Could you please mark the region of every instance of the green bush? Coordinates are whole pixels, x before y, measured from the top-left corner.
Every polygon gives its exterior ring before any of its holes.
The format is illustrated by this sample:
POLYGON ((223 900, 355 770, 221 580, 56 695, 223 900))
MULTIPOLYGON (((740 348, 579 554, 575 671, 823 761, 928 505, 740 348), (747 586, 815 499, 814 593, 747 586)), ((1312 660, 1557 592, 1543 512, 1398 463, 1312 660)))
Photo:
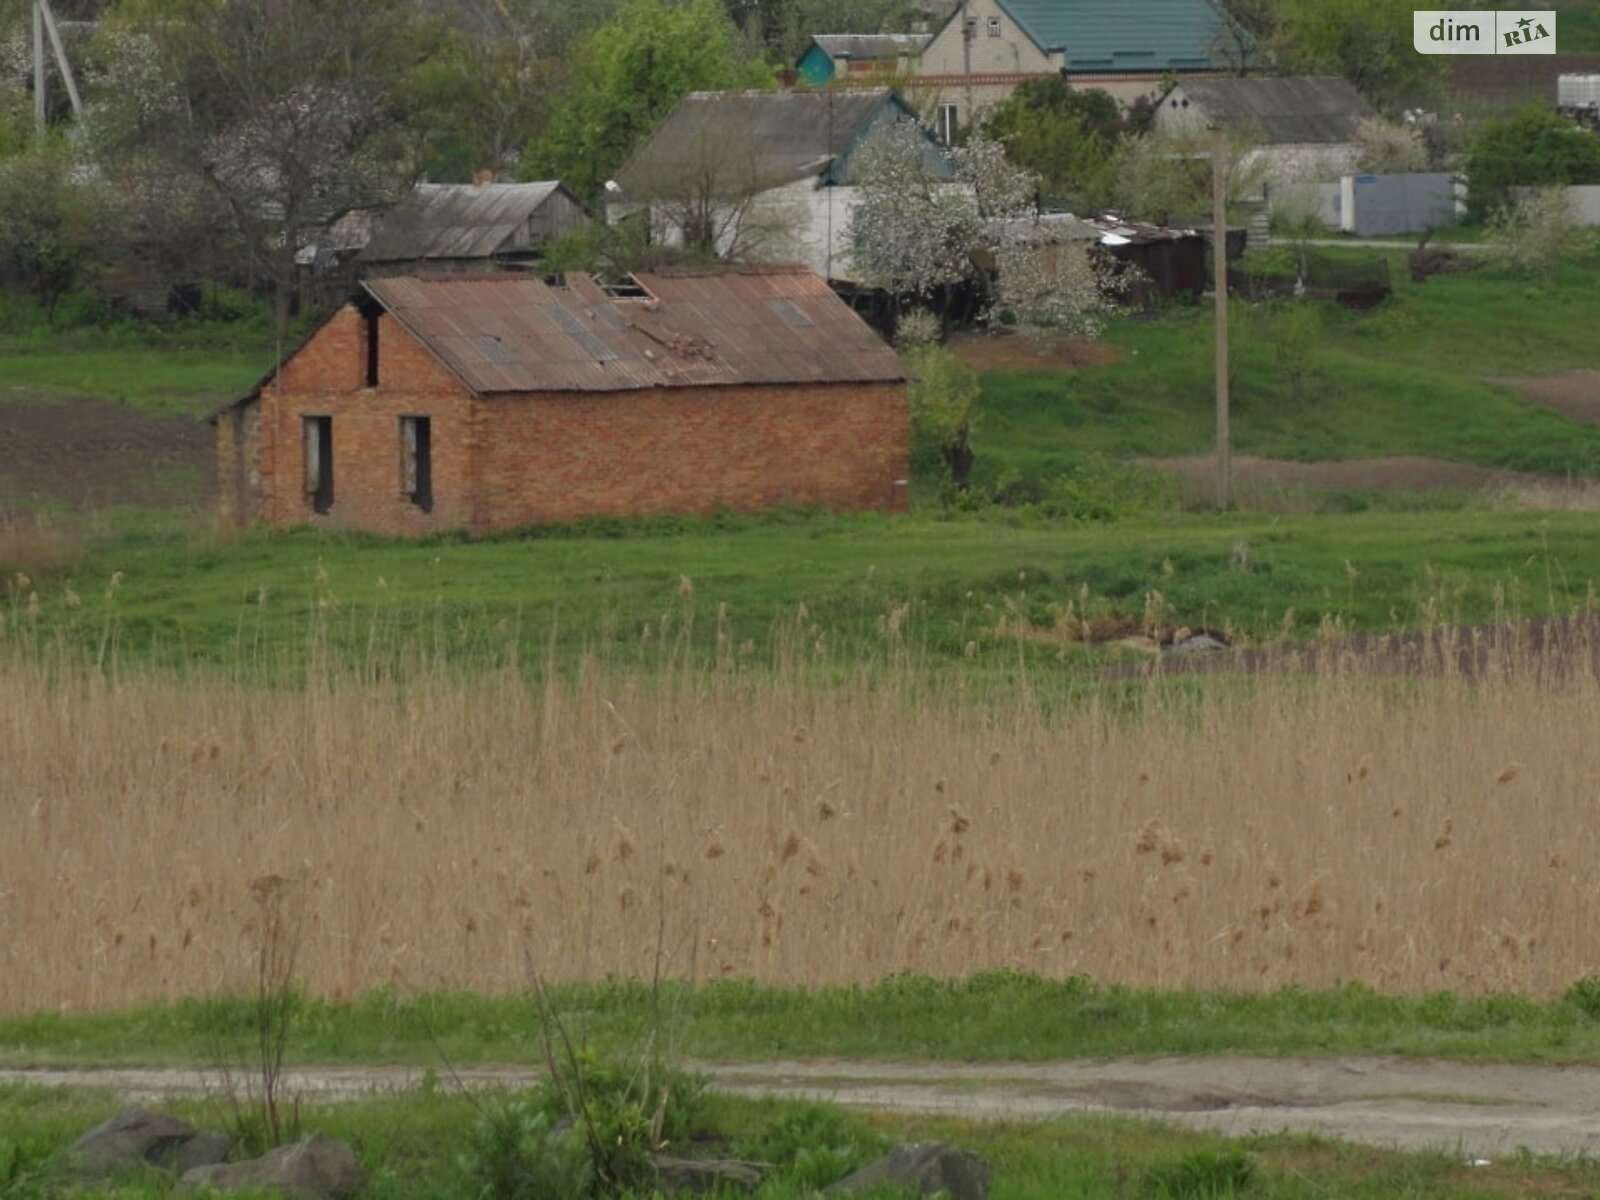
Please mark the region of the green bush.
POLYGON ((1043 514, 1051 517, 1087 521, 1109 521, 1170 506, 1172 486, 1162 475, 1109 459, 1097 453, 1082 457, 1067 471, 1047 485, 1044 498, 1038 506, 1043 514))
POLYGON ((920 476, 937 476, 946 469, 944 453, 947 445, 976 422, 972 412, 982 392, 977 374, 942 346, 932 345, 917 348, 904 353, 914 375, 908 393, 911 416, 911 460, 913 472, 920 476))
POLYGON ((1475 221, 1484 219, 1490 211, 1507 203, 1513 187, 1600 184, 1600 140, 1549 108, 1539 104, 1529 104, 1508 117, 1484 122, 1474 139, 1466 165, 1471 188, 1468 199, 1469 213, 1475 221))
POLYGON ((469 1195, 480 1200, 580 1200, 595 1194, 595 1171, 585 1139, 573 1130, 557 1128, 538 1096, 525 1096, 487 1105, 471 1129, 466 1150, 459 1161, 469 1195))
POLYGON ((580 1052, 575 1065, 560 1082, 548 1085, 537 1094, 538 1110, 550 1124, 569 1119, 589 1156, 596 1195, 621 1195, 635 1189, 649 1189, 655 1177, 652 1153, 688 1143, 706 1127, 705 1079, 649 1059, 626 1065, 599 1062, 580 1052))
POLYGON ((1591 1019, 1600 1019, 1600 975, 1590 975, 1576 981, 1567 990, 1564 997, 1566 1001, 1591 1019))

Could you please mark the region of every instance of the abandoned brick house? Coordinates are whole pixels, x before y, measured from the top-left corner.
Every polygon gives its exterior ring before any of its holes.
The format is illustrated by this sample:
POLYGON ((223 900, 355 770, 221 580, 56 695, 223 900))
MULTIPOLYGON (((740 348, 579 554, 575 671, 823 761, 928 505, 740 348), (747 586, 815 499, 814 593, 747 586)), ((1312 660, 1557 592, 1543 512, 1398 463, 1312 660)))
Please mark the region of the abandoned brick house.
POLYGON ((615 287, 577 273, 552 283, 521 273, 466 277, 396 277, 372 280, 257 385, 215 415, 224 517, 279 525, 324 524, 401 535, 454 527, 479 532, 589 516, 758 509, 783 505, 895 509, 907 505, 908 425, 905 366, 811 271, 794 267, 723 267, 640 274, 615 287))

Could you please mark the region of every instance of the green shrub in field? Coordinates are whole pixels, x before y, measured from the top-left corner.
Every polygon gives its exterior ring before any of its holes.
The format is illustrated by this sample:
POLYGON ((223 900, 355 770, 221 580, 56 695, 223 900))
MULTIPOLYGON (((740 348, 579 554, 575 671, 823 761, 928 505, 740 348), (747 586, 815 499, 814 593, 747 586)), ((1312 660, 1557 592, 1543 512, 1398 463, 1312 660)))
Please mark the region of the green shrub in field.
POLYGON ((1109 521, 1170 506, 1172 486, 1162 475, 1094 454, 1083 456, 1067 471, 1045 486, 1045 494, 1038 506, 1043 515, 1086 521, 1109 521))
POLYGON ((552 1200, 647 1193, 655 1178, 652 1154, 688 1142, 704 1124, 704 1079, 648 1061, 634 1066, 597 1063, 580 1055, 577 1076, 485 1108, 473 1130, 461 1166, 469 1194, 486 1200, 552 1200))
POLYGON ((1142 1181, 1146 1194, 1165 1200, 1219 1200, 1240 1195, 1250 1187, 1255 1177, 1255 1163, 1249 1155, 1239 1149, 1218 1152, 1197 1151, 1168 1162, 1153 1164, 1144 1171, 1142 1181))
POLYGON ((955 441, 964 446, 975 419, 973 410, 982 391, 976 373, 944 348, 936 345, 924 345, 904 353, 913 375, 908 395, 911 417, 911 460, 913 472, 922 477, 936 476, 947 469, 947 451, 955 441))
POLYGON ((1511 187, 1600 184, 1600 141, 1545 105, 1528 104, 1509 117, 1484 122, 1472 143, 1466 170, 1470 181, 1469 212, 1474 220, 1482 220, 1491 210, 1509 201, 1511 187))
POLYGON ((1600 1019, 1600 975, 1590 975, 1576 981, 1566 990, 1564 999, 1590 1019, 1600 1019))
POLYGON ((489 1104, 472 1127, 460 1162, 466 1185, 465 1192, 476 1200, 579 1200, 594 1194, 595 1174, 588 1146, 577 1130, 556 1128, 539 1097, 523 1096, 489 1104))

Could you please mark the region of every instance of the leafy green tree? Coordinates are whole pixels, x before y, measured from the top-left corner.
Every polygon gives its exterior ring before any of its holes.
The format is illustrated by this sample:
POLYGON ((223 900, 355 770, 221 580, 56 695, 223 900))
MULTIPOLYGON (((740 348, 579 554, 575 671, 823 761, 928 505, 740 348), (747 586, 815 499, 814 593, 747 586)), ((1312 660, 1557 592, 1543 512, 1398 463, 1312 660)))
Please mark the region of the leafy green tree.
POLYGON ((1469 213, 1480 220, 1492 210, 1507 203, 1512 187, 1600 184, 1600 140, 1557 113, 1538 104, 1531 104, 1504 118, 1484 122, 1473 140, 1466 167, 1469 183, 1469 213))
POLYGON ((522 173, 528 178, 559 178, 581 195, 593 197, 642 140, 684 95, 692 91, 770 87, 774 82, 770 70, 741 56, 739 34, 720 0, 689 0, 672 6, 661 0, 635 0, 581 43, 576 50, 576 70, 571 89, 555 111, 547 136, 533 149, 522 173))
POLYGON ((975 372, 940 345, 921 345, 902 350, 913 377, 907 393, 912 425, 911 454, 912 468, 921 476, 946 471, 957 488, 968 487, 974 456, 970 444, 975 406, 981 395, 981 384, 975 372))
POLYGON ((768 61, 781 66, 793 65, 811 35, 822 33, 885 33, 910 31, 919 17, 917 6, 904 0, 724 0, 724 4, 749 44, 759 47, 768 61))
POLYGON ((115 215, 101 184, 74 179, 75 159, 67 144, 53 139, 0 161, 0 280, 28 288, 49 314, 66 293, 91 281, 97 270, 104 265, 116 243, 115 215))
POLYGON ((0 159, 19 153, 26 148, 33 131, 31 107, 27 97, 20 91, 0 83, 0 159))
POLYGON ((1139 126, 1141 111, 1125 113, 1109 94, 1099 89, 1077 90, 1064 79, 1052 77, 1026 82, 990 113, 984 130, 987 136, 1006 145, 1008 157, 1018 166, 1039 176, 1044 197, 1052 203, 1077 211, 1099 210, 1110 203, 1119 137, 1139 126))
MULTIPOLYGON (((439 21, 425 16, 411 0, 123 0, 106 32, 149 43, 155 75, 172 101, 139 113, 139 120, 119 122, 130 138, 126 146, 103 142, 100 149, 111 156, 125 149, 143 159, 158 157, 173 171, 199 183, 221 202, 255 271, 274 286, 280 333, 287 328, 298 249, 338 211, 395 195, 413 179, 435 115, 417 76, 445 40, 439 21)), ((128 95, 124 104, 143 104, 141 95, 128 95)))
POLYGON ((558 104, 571 87, 574 71, 570 56, 578 43, 621 9, 625 0, 456 0, 445 10, 451 34, 418 70, 416 81, 428 108, 439 114, 424 160, 427 175, 435 181, 469 181, 479 171, 513 172, 525 148, 544 138, 558 104))
POLYGON ((1416 53, 1413 43, 1413 3, 1409 0, 1273 0, 1272 11, 1261 11, 1249 17, 1260 26, 1273 29, 1269 49, 1279 68, 1294 74, 1331 74, 1346 78, 1373 106, 1390 111, 1433 99, 1439 91, 1446 59, 1416 53))

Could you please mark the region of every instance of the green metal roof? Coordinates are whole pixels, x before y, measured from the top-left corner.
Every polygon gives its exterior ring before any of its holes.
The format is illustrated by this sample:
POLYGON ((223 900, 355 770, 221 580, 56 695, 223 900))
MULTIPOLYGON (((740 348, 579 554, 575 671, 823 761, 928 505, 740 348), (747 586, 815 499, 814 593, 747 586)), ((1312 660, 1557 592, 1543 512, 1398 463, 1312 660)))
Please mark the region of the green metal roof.
POLYGON ((1219 8, 1210 0, 998 0, 1001 6, 1045 52, 1063 51, 1068 71, 1161 71, 1231 66, 1229 51, 1237 56, 1237 42, 1219 8))

